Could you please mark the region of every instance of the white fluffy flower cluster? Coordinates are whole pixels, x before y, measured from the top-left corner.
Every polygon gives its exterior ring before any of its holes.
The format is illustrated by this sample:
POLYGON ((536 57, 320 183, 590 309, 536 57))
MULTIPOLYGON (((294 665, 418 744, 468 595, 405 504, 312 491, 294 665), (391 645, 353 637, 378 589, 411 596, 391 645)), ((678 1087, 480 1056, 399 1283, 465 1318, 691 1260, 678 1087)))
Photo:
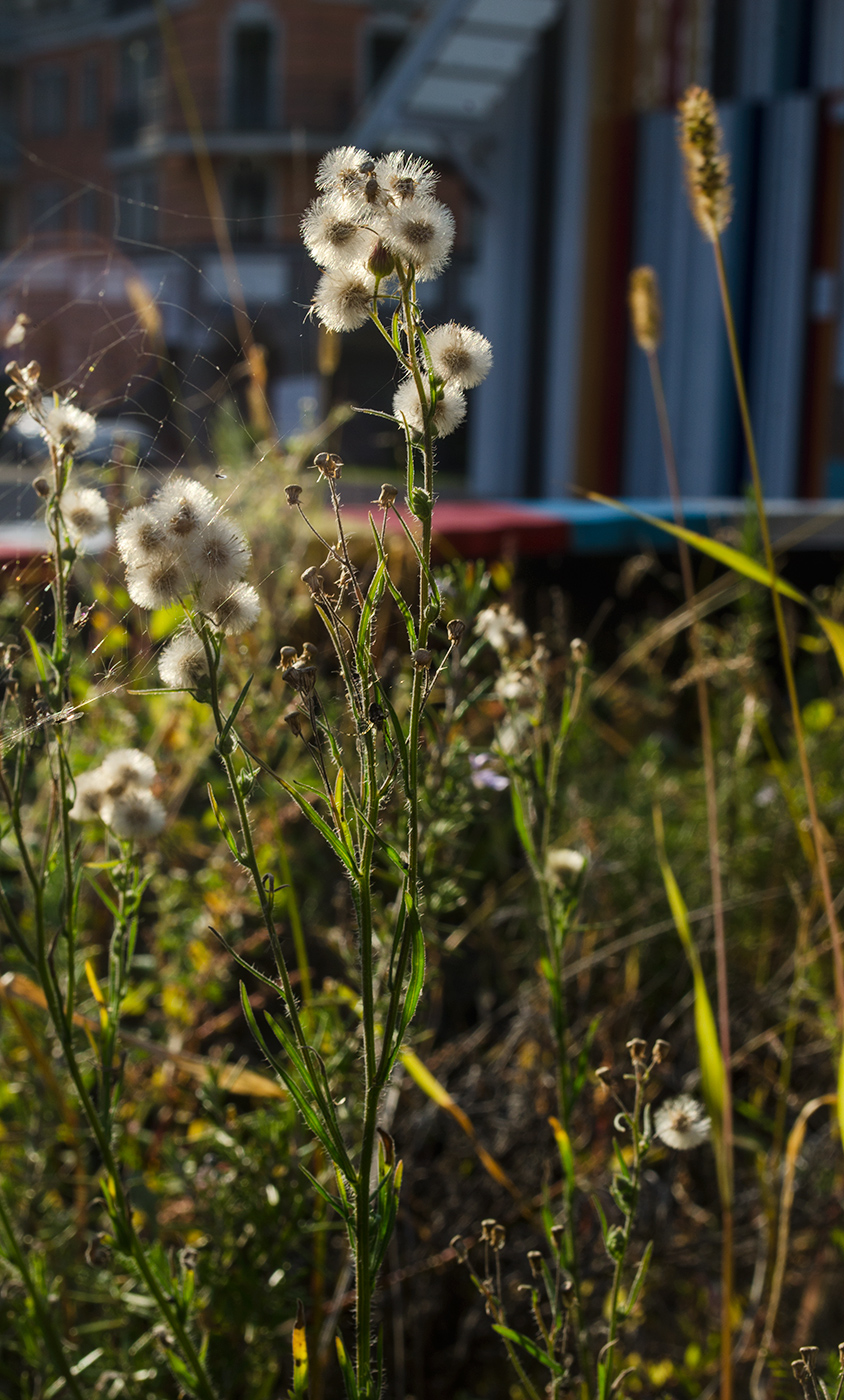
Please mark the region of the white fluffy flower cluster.
MULTIPOLYGON (((347 145, 328 152, 317 170, 316 185, 323 192, 307 211, 302 222, 302 237, 312 257, 324 271, 313 298, 312 311, 325 328, 336 333, 359 329, 374 311, 380 290, 393 291, 397 265, 420 281, 436 278, 448 261, 454 238, 454 220, 449 210, 432 195, 437 176, 428 162, 400 151, 375 159, 364 151, 347 145)), ((396 390, 393 408, 395 416, 420 435, 428 418, 437 437, 453 432, 466 417, 464 391, 479 384, 488 374, 493 358, 489 342, 475 330, 451 323, 434 328, 426 334, 428 410, 424 410, 414 378, 408 377, 396 390)))
POLYGON ((690 1150, 704 1143, 710 1135, 711 1122, 702 1104, 690 1096, 684 1094, 668 1100, 658 1108, 654 1116, 654 1127, 656 1135, 665 1145, 680 1151, 690 1150))
POLYGON ((435 278, 448 260, 454 237, 454 220, 449 210, 432 196, 437 176, 428 162, 396 152, 376 160, 366 152, 349 146, 330 151, 319 165, 315 181, 322 194, 308 209, 302 221, 302 237, 312 257, 324 271, 313 300, 314 314, 327 329, 340 332, 355 330, 364 324, 372 308, 378 282, 394 273, 396 257, 413 269, 418 280, 435 278))
POLYGON ((79 487, 66 490, 61 496, 61 514, 69 540, 77 548, 83 545, 86 540, 94 537, 108 528, 109 514, 107 502, 100 492, 90 487, 79 487))
POLYGON ((76 798, 69 815, 74 820, 82 822, 100 818, 121 840, 139 840, 157 835, 164 825, 165 811, 150 789, 157 773, 153 760, 137 749, 114 750, 98 768, 84 772, 76 778, 76 798))

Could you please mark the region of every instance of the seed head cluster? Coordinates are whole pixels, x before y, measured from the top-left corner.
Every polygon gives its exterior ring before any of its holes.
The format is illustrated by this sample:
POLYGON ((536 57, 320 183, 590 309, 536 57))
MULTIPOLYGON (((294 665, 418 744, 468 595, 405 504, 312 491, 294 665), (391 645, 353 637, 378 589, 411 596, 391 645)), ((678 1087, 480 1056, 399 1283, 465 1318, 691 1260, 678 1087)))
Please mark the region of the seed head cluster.
POLYGON ((665 1145, 680 1151, 690 1150, 704 1143, 710 1135, 711 1123, 703 1105, 689 1095, 681 1095, 668 1100, 659 1107, 654 1116, 655 1133, 665 1145))
POLYGON ((76 777, 76 798, 69 815, 73 820, 81 822, 99 819, 120 839, 128 841, 140 840, 157 835, 165 824, 165 810, 151 790, 156 774, 155 764, 149 756, 136 749, 120 749, 112 752, 98 768, 87 771, 76 777))
MULTIPOLYGON (((364 151, 347 145, 327 153, 317 170, 316 183, 321 194, 306 212, 301 225, 304 242, 323 273, 313 298, 312 313, 332 333, 357 330, 376 314, 379 297, 397 298, 400 283, 435 279, 448 261, 454 238, 454 220, 449 210, 433 196, 437 177, 428 161, 397 151, 376 159, 364 151)), ((490 344, 478 331, 451 323, 430 329, 417 349, 427 407, 422 402, 415 378, 409 375, 397 388, 393 406, 394 416, 415 434, 423 434, 427 425, 439 438, 455 431, 466 415, 464 391, 479 384, 491 370, 492 354, 490 344)))
MULTIPOLYGON (((199 481, 175 476, 148 503, 127 511, 116 530, 117 549, 126 566, 126 584, 130 597, 140 607, 153 610, 188 598, 217 631, 235 636, 252 628, 260 613, 260 599, 255 589, 243 580, 251 558, 251 550, 240 528, 222 511, 216 498, 199 481)), ((202 641, 190 628, 177 633, 159 657, 159 669, 164 684, 181 689, 193 689, 207 673, 207 662, 202 641)))

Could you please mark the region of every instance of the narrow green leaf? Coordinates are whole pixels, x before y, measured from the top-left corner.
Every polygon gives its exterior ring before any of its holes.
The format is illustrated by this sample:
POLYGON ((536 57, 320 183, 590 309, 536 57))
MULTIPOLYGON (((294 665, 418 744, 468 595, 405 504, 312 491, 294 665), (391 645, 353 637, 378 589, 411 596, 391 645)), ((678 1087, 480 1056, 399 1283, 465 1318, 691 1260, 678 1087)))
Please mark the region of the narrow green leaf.
POLYGON ((315 809, 297 789, 282 778, 278 777, 279 782, 298 804, 303 814, 320 833, 330 846, 341 861, 355 878, 359 878, 359 873, 356 863, 348 849, 315 809))
POLYGON ((551 1370, 554 1375, 562 1375, 562 1369, 560 1364, 530 1338, 502 1324, 493 1324, 493 1330, 503 1337, 518 1345, 530 1356, 551 1370))
POLYGON ((48 675, 45 657, 39 644, 30 630, 27 626, 22 626, 22 631, 28 643, 40 680, 46 683, 48 680, 48 675))
POLYGON ((231 712, 223 727, 218 740, 218 745, 222 746, 228 737, 235 722, 238 714, 246 698, 252 683, 254 676, 250 675, 240 692, 231 712))
POLYGON ((373 618, 384 591, 387 566, 386 558, 381 558, 369 586, 359 622, 356 647, 357 668, 361 675, 366 675, 370 666, 371 656, 370 645, 371 639, 370 635, 373 618))
POLYGON ((649 1241, 638 1266, 626 1298, 622 1316, 630 1316, 643 1289, 653 1250, 653 1241, 649 1241))
POLYGON ((240 853, 235 839, 224 814, 215 797, 210 782, 207 787, 210 804, 216 820, 231 852, 237 861, 242 864, 240 853))
POLYGON ((338 1334, 335 1338, 335 1344, 338 1360, 343 1378, 347 1400, 358 1400, 358 1390, 354 1371, 346 1352, 341 1338, 338 1334))
MULTIPOLYGON (((385 568, 385 582, 405 622, 411 652, 415 651, 418 646, 417 634, 412 614, 408 605, 394 583, 389 573, 389 569, 385 568)), ((370 523, 379 559, 386 564, 386 559, 378 530, 372 517, 370 515, 370 523)))
POLYGON ((516 828, 524 850, 533 869, 538 869, 538 859, 536 849, 530 829, 525 798, 521 781, 512 771, 510 784, 511 802, 516 828))

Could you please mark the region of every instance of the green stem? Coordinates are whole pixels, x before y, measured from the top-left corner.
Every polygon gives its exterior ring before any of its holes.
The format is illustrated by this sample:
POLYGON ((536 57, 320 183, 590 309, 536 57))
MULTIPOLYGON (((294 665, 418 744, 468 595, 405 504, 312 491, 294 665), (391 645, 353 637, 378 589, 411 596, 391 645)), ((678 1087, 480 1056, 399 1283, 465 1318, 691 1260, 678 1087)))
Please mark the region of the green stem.
POLYGON ((26 1257, 19 1245, 1 1193, 0 1194, 0 1226, 6 1238, 7 1249, 11 1260, 19 1272, 32 1302, 46 1346, 56 1369, 63 1377, 75 1400, 83 1400, 83 1394, 68 1363, 61 1336, 54 1322, 52 1314, 29 1269, 26 1257))

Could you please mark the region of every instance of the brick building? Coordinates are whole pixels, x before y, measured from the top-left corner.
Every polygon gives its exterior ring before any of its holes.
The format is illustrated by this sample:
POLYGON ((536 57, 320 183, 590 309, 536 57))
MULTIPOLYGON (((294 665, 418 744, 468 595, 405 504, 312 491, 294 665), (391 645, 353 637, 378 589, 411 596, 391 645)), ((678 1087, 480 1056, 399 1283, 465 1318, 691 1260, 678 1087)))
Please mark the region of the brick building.
MULTIPOLYGON (((178 367, 188 408, 202 420, 210 403, 236 388, 242 348, 232 304, 242 298, 256 341, 266 350, 270 404, 283 435, 335 398, 368 393, 386 379, 378 338, 357 337, 356 355, 336 364, 340 346, 319 354, 316 329, 303 317, 316 274, 299 243, 298 222, 312 195, 315 166, 323 151, 343 140, 356 113, 403 45, 418 18, 419 0, 170 0, 166 7, 132 0, 0 0, 0 239, 0 330, 23 310, 34 325, 26 347, 42 361, 47 382, 71 386, 107 414, 133 407, 154 419, 165 416, 167 391, 159 368, 162 353, 178 367), (235 282, 226 249, 235 253, 235 282), (317 371, 333 371, 329 385, 317 371)), ((368 421, 351 430, 345 449, 377 460, 380 449, 368 421)), ((442 196, 459 207, 462 187, 446 165, 442 196)), ((457 281, 439 294, 453 299, 457 281)))

